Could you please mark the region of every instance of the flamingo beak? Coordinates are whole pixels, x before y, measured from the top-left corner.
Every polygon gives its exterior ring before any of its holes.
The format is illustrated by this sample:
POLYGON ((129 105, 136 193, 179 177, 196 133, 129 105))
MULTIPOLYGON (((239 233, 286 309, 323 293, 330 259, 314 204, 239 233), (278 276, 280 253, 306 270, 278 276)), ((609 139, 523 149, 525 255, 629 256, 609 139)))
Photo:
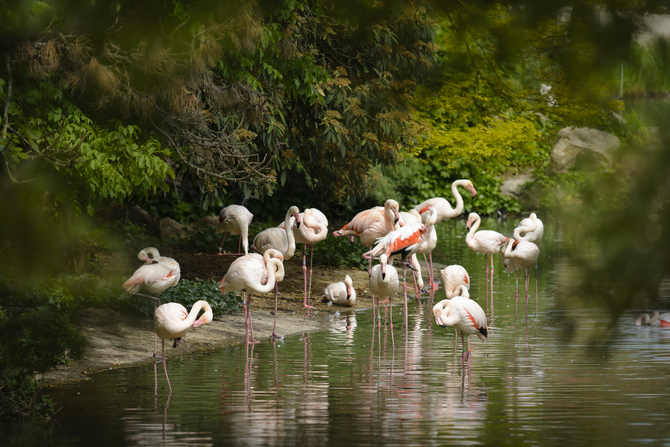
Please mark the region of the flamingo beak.
POLYGON ((299 214, 295 214, 295 224, 296 228, 300 228, 301 221, 300 220, 299 214))
POLYGON ((400 218, 399 211, 394 209, 393 211, 394 215, 395 216, 394 225, 397 224, 397 223, 400 218))
POLYGON ((354 245, 354 236, 350 236, 349 239, 350 243, 353 248, 354 245))
POLYGON ((442 321, 439 315, 435 315, 436 325, 437 323, 440 327, 445 328, 447 327, 442 321))
POLYGON ((381 276, 382 276, 382 280, 384 280, 386 275, 386 273, 382 271, 381 276))
POLYGON ((469 189, 471 193, 473 198, 476 196, 476 191, 473 185, 470 185, 469 189))

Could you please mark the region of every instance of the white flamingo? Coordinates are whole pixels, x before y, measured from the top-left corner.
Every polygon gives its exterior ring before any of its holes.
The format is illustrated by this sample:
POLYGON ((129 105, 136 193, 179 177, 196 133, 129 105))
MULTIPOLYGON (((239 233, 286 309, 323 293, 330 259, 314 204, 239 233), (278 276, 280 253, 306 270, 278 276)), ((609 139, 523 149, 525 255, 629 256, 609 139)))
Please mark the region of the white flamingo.
POLYGON ((294 255, 295 249, 295 240, 293 231, 291 229, 290 220, 292 216, 296 221, 295 225, 299 227, 301 222, 299 214, 299 210, 297 206, 291 206, 286 213, 283 227, 279 227, 269 228, 258 233, 254 239, 253 243, 253 247, 256 252, 263 254, 269 249, 274 249, 278 251, 282 254, 284 260, 288 260, 294 255))
POLYGON ((248 228, 253 218, 253 214, 245 207, 240 205, 230 205, 221 209, 219 216, 219 224, 217 228, 216 233, 224 232, 224 234, 218 255, 223 256, 222 249, 224 241, 228 231, 239 235, 238 252, 230 255, 240 255, 240 244, 244 249, 244 254, 248 254, 248 228))
MULTIPOLYGON (((516 272, 516 286, 515 301, 518 301, 518 270, 521 269, 525 271, 525 278, 526 292, 525 296, 526 304, 526 318, 528 314, 528 306, 530 269, 536 265, 539 254, 539 249, 535 243, 520 239, 515 240, 507 239, 501 250, 503 257, 503 264, 507 273, 516 272)), ((536 315, 537 313, 537 296, 536 294, 536 315)), ((515 321, 516 319, 516 304, 515 306, 515 321)))
POLYGON ((442 300, 433 307, 433 312, 437 324, 442 327, 453 327, 457 330, 461 331, 463 343, 463 365, 467 357, 468 369, 470 365, 470 352, 469 335, 476 335, 481 341, 485 341, 488 336, 488 331, 486 315, 480 305, 469 298, 468 290, 462 284, 456 288, 459 295, 452 298, 453 299, 442 300), (465 349, 465 340, 466 336, 468 341, 467 355, 465 349))
POLYGON ((335 304, 343 306, 354 307, 356 303, 356 292, 353 286, 353 282, 349 275, 346 275, 344 281, 339 282, 328 285, 324 291, 323 302, 328 303, 329 306, 335 304))
POLYGON ((481 222, 480 216, 476 213, 470 213, 467 223, 467 228, 470 230, 466 236, 466 245, 472 250, 476 252, 485 254, 485 258, 487 285, 487 303, 488 305, 489 286, 488 288, 489 278, 489 264, 486 256, 490 256, 490 286, 491 308, 493 307, 493 278, 494 272, 493 255, 499 252, 501 247, 505 242, 507 238, 503 235, 497 232, 490 230, 477 231, 481 222))
POLYGON ((392 314, 392 298, 396 295, 399 285, 398 273, 395 267, 387 264, 387 256, 383 253, 380 257, 380 263, 374 266, 371 270, 369 280, 369 286, 372 294, 373 304, 373 312, 375 308, 375 297, 376 295, 377 317, 379 327, 381 327, 381 317, 379 303, 379 298, 388 298, 390 302, 390 309, 391 313, 390 322, 390 327, 393 345, 394 345, 393 335, 392 314))
POLYGON ((219 286, 222 294, 227 289, 243 293, 243 306, 245 317, 245 339, 247 343, 259 343, 253 336, 253 328, 250 311, 251 298, 253 293, 268 293, 275 290, 275 314, 272 337, 279 338, 276 334, 277 294, 276 283, 281 282, 284 277, 283 255, 277 250, 268 248, 262 256, 256 253, 245 255, 237 259, 230 265, 219 286), (250 294, 247 299, 246 293, 250 294), (248 338, 251 333, 251 339, 248 338))
POLYGON ((461 285, 465 286, 468 291, 470 287, 470 279, 466 269, 459 265, 450 265, 440 271, 441 279, 447 299, 450 299, 457 295, 456 288, 461 285))
MULTIPOLYGON (((474 199, 476 191, 471 181, 466 179, 461 179, 453 182, 451 186, 451 191, 456 201, 456 206, 452 208, 450 202, 441 197, 437 197, 429 199, 421 203, 414 208, 421 216, 424 224, 429 216, 428 210, 435 209, 437 213, 436 225, 445 220, 459 216, 464 211, 464 201, 458 190, 459 186, 466 188, 471 194, 474 199)), ((432 254, 432 250, 428 251, 430 263, 430 268, 427 262, 425 254, 427 252, 419 251, 424 254, 424 260, 427 266, 429 273, 429 284, 433 291, 437 291, 438 287, 434 280, 432 254)), ((437 238, 435 233, 435 239, 437 238)))
MULTIPOLYGON (((131 277, 122 286, 127 293, 146 297, 154 300, 154 313, 160 302, 158 294, 165 290, 178 284, 180 277, 180 267, 178 262, 171 258, 167 257, 162 257, 157 249, 153 247, 148 247, 141 250, 138 254, 138 259, 146 263, 138 268, 131 277), (141 289, 155 295, 153 296, 138 293, 141 289)), ((155 336, 154 345, 153 356, 156 357, 157 338, 155 336)))
MULTIPOLYGON (((543 222, 539 219, 535 213, 531 213, 528 218, 522 219, 513 233, 513 237, 515 240, 522 239, 534 243, 539 247, 543 237, 543 222)), ((536 262, 535 266, 536 298, 538 295, 538 267, 536 262)), ((536 301, 536 314, 538 305, 536 301)))
POLYGON ((193 305, 190 312, 187 312, 186 308, 178 303, 167 303, 160 306, 154 311, 154 320, 155 334, 162 339, 162 361, 164 368, 166 378, 170 391, 171 396, 172 391, 166 367, 166 357, 164 351, 166 339, 174 339, 173 348, 177 348, 180 338, 184 336, 191 327, 196 328, 204 324, 210 323, 213 319, 212 309, 207 301, 200 300, 193 305), (201 309, 205 310, 202 316, 196 320, 201 309))

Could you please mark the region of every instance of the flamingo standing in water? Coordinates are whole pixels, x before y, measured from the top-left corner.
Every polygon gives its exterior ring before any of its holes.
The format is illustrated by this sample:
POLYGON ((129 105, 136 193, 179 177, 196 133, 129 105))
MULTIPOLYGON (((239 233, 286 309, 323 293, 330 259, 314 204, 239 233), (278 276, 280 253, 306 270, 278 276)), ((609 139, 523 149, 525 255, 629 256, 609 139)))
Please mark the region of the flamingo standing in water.
POLYGON ((324 214, 319 210, 315 208, 307 208, 300 215, 302 221, 302 225, 292 225, 292 228, 296 243, 303 243, 303 264, 304 286, 304 299, 303 306, 307 308, 307 314, 309 317, 309 309, 314 307, 309 305, 309 300, 311 296, 312 266, 313 248, 313 244, 322 241, 327 237, 328 231, 328 220, 324 214), (309 287, 308 291, 307 283, 306 250, 309 245, 310 249, 309 287))
MULTIPOLYGON (((476 191, 471 181, 466 179, 461 179, 453 182, 451 186, 451 191, 456 201, 456 207, 452 208, 450 202, 441 197, 437 197, 429 199, 421 203, 414 208, 421 216, 424 224, 428 217, 428 211, 431 209, 436 209, 437 215, 436 225, 446 219, 454 218, 462 214, 464 207, 463 199, 458 190, 458 186, 462 186, 471 192, 473 198, 475 197, 476 191)), ((429 253, 430 263, 430 269, 424 253, 424 260, 429 271, 430 279, 429 284, 434 291, 438 290, 438 286, 434 281, 432 255, 432 249, 429 253)))
POLYGON ((470 352, 469 335, 474 334, 482 341, 486 340, 488 336, 488 331, 486 315, 481 307, 474 301, 469 298, 469 294, 467 288, 463 285, 459 285, 456 291, 459 295, 447 300, 442 300, 433 307, 433 312, 437 324, 443 328, 452 327, 461 332, 462 338, 463 354, 462 363, 464 364, 467 356, 468 368, 470 367, 470 352), (465 344, 465 340, 466 336, 468 346, 466 357, 465 344))
MULTIPOLYGON (((349 236, 352 243, 355 236, 359 237, 361 244, 371 249, 374 242, 380 237, 382 237, 393 231, 400 218, 399 209, 399 205, 394 199, 387 199, 383 207, 376 207, 360 212, 354 216, 352 220, 339 230, 333 232, 334 237, 349 236)), ((370 259, 368 272, 370 271, 372 259, 370 259)))
MULTIPOLYGON (((516 286, 515 301, 518 302, 518 270, 522 268, 525 272, 525 278, 526 292, 525 296, 526 304, 526 318, 528 314, 528 306, 530 269, 534 267, 537 263, 537 259, 539 255, 539 249, 535 243, 521 239, 513 240, 506 238, 506 241, 501 250, 503 254, 503 264, 507 273, 516 272, 516 286)), ((515 305, 515 321, 516 319, 516 303, 515 305)))
POLYGON ((476 252, 485 254, 485 258, 487 285, 487 303, 488 305, 489 285, 489 264, 486 256, 490 256, 490 286, 491 308, 493 307, 493 278, 494 272, 493 255, 499 252, 501 247, 506 241, 506 237, 500 233, 490 230, 477 231, 481 222, 480 216, 476 213, 470 213, 467 223, 467 228, 470 230, 466 236, 466 243, 469 248, 476 252))
POLYGON ((181 338, 186 335, 187 332, 191 327, 196 328, 204 324, 210 323, 213 319, 213 313, 211 307, 207 301, 201 300, 194 304, 189 313, 180 303, 167 303, 160 306, 154 311, 154 320, 155 334, 162 339, 162 361, 164 368, 166 378, 170 391, 171 396, 172 391, 166 367, 166 357, 164 352, 166 339, 174 339, 173 348, 177 347, 181 338), (201 309, 205 310, 202 316, 196 320, 201 309))
POLYGON ((343 306, 354 307, 356 303, 356 292, 353 286, 353 282, 349 275, 346 275, 344 281, 339 282, 328 285, 324 291, 323 302, 329 305, 335 304, 343 306))
MULTIPOLYGON (((541 220, 537 218, 536 213, 531 213, 528 218, 522 219, 513 233, 514 240, 522 239, 534 243, 539 247, 543 237, 543 224, 541 220)), ((536 297, 538 296, 538 267, 536 262, 535 267, 536 293, 536 297)), ((539 303, 536 298, 536 315, 537 315, 539 303)))
MULTIPOLYGON (((393 335, 392 314, 392 298, 396 295, 399 285, 398 273, 395 267, 391 265, 387 265, 387 256, 383 253, 380 257, 380 263, 374 266, 371 270, 369 280, 369 284, 373 300, 373 312, 375 308, 374 296, 377 296, 377 320, 381 319, 379 304, 379 299, 388 297, 390 301, 390 309, 391 313, 390 320, 390 327, 393 345, 394 345, 393 335)), ((381 327, 381 321, 379 321, 379 327, 381 327)))
MULTIPOLYGON (((459 265, 450 265, 440 271, 441 280, 443 285, 446 297, 448 299, 454 298, 455 296, 459 296, 460 290, 459 286, 464 286, 469 292, 470 284, 470 279, 466 269, 459 265)), ((457 349, 458 330, 456 330, 456 338, 454 348, 457 349)))
MULTIPOLYGON (((435 229, 435 225, 431 225, 427 233, 421 238, 417 248, 414 250, 415 252, 410 258, 410 262, 415 270, 413 273, 415 281, 416 296, 420 296, 421 291, 425 292, 420 265, 416 255, 418 253, 423 253, 425 263, 429 276, 429 284, 431 287, 431 291, 435 291, 438 287, 434 280, 434 275, 432 269, 432 261, 430 267, 425 255, 428 252, 432 257, 432 252, 435 248, 437 244, 437 234, 435 229)), ((418 212, 413 209, 408 212, 400 212, 400 219, 399 224, 403 226, 416 223, 421 224, 422 220, 418 212)))
POLYGON ((253 336, 253 328, 250 311, 250 302, 253 293, 268 293, 275 290, 275 313, 272 338, 281 338, 276 335, 277 294, 276 283, 281 282, 284 277, 283 255, 277 250, 268 248, 262 256, 256 253, 245 255, 237 259, 230 265, 228 270, 222 279, 219 287, 223 295, 226 288, 243 293, 243 306, 245 317, 245 339, 247 343, 259 343, 253 336), (248 338, 251 333, 251 339, 248 338))
MULTIPOLYGON (((436 210, 431 210, 429 218, 425 224, 419 223, 411 223, 391 232, 385 236, 378 239, 375 248, 363 254, 364 258, 372 259, 375 255, 385 254, 389 260, 397 255, 401 255, 403 261, 408 257, 414 255, 425 235, 429 233, 436 219, 436 210)), ((403 267, 403 284, 404 302, 405 320, 407 328, 408 319, 407 310, 407 297, 406 274, 407 264, 405 263, 403 267)))
MULTIPOLYGON (((162 257, 157 249, 153 247, 146 247, 138 253, 138 259, 146 263, 138 268, 131 277, 122 286, 127 293, 146 297, 154 300, 154 313, 160 302, 158 294, 165 290, 178 284, 180 277, 180 267, 178 262, 171 258, 167 257, 162 257), (156 295, 151 296, 139 293, 140 289, 156 295)), ((156 357, 157 339, 155 335, 154 344, 153 356, 156 357)))
POLYGON ((665 313, 661 314, 657 311, 655 311, 650 319, 649 314, 645 313, 641 315, 635 320, 635 325, 661 326, 662 327, 670 327, 670 313, 665 313))
POLYGON ((222 250, 224 241, 228 231, 239 235, 238 252, 230 255, 241 255, 240 244, 244 249, 244 254, 248 254, 248 227, 253 219, 253 215, 246 207, 239 205, 230 205, 221 209, 219 216, 219 224, 217 228, 216 233, 224 232, 224 234, 219 251, 219 256, 223 256, 222 250))

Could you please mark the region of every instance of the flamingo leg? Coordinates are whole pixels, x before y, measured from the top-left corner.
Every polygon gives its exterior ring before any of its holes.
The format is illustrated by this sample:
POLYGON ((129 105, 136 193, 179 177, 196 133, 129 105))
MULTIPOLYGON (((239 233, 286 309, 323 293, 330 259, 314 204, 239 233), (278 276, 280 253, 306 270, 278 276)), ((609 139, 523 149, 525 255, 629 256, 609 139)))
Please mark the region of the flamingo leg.
POLYGON ((492 253, 490 256, 490 261, 491 265, 490 272, 491 277, 490 278, 490 284, 491 290, 490 289, 491 308, 491 312, 493 309, 493 285, 494 269, 494 265, 493 261, 494 257, 492 253))
POLYGON ((469 339, 469 334, 466 335, 467 341, 467 365, 468 371, 470 368, 470 361, 471 353, 469 339))
POLYGON ((276 334, 276 326, 277 316, 278 308, 277 310, 278 302, 278 286, 276 282, 275 283, 275 299, 274 318, 273 329, 271 337, 274 338, 282 338, 276 334))
POLYGON ((518 294, 518 270, 515 270, 516 279, 515 280, 515 323, 517 319, 517 314, 518 294))
MULTIPOLYGON (((157 293, 156 296, 153 296, 147 295, 140 293, 136 293, 133 295, 137 295, 145 297, 154 300, 154 314, 158 306, 160 306, 161 302, 159 298, 157 293)), ((153 357, 158 358, 162 358, 159 356, 157 356, 157 335, 158 334, 154 333, 154 342, 153 357)))
POLYGON ((535 318, 537 319, 539 305, 538 302, 538 272, 537 263, 535 266, 535 271, 536 299, 536 309, 535 318))
POLYGON ((486 287, 486 301, 488 307, 489 299, 489 266, 487 256, 489 255, 485 254, 485 267, 486 287))
MULTIPOLYGON (((307 316, 311 316, 309 313, 309 308, 316 308, 307 304, 308 297, 307 286, 307 278, 306 255, 306 250, 307 244, 303 244, 303 262, 302 266, 304 278, 304 298, 303 305, 307 310, 307 316)), ((310 266, 310 290, 311 288, 311 264, 310 266)))
POLYGON ((392 339, 392 343, 393 347, 395 346, 394 341, 393 327, 392 320, 392 297, 393 296, 389 295, 389 310, 390 314, 389 316, 390 328, 392 339))
POLYGON ((248 301, 248 309, 247 309, 250 332, 251 338, 250 343, 254 344, 261 343, 254 338, 252 320, 250 310, 250 303, 252 295, 253 294, 249 294, 248 301))
POLYGON ((406 331, 408 328, 408 316, 407 314, 408 310, 407 295, 406 274, 407 265, 405 262, 403 265, 403 283, 404 303, 405 325, 406 331))
POLYGON ((526 321, 528 318, 528 309, 529 291, 530 275, 530 271, 528 268, 525 273, 525 277, 526 293, 525 297, 526 301, 526 321))
POLYGON ((241 234, 239 237, 238 246, 238 250, 237 254, 241 254, 241 236, 242 238, 241 234))
POLYGON ((248 347, 249 341, 248 335, 249 331, 249 321, 247 309, 246 292, 243 292, 243 308, 245 323, 245 342, 248 347))
POLYGON ((219 256, 223 256, 222 248, 228 231, 227 229, 224 233, 224 234, 220 247, 219 252, 219 256))
POLYGON ((166 364, 166 358, 164 354, 164 345, 165 341, 163 339, 162 342, 162 361, 166 378, 170 391, 170 392, 168 396, 169 398, 172 393, 172 390, 167 371, 166 364))
POLYGON ((466 355, 465 342, 465 335, 463 331, 461 331, 462 349, 462 368, 465 368, 465 359, 466 355))
MULTIPOLYGON (((313 272, 312 268, 313 256, 313 244, 310 244, 310 264, 309 275, 308 296, 308 309, 310 308, 309 303, 311 299, 311 290, 312 274, 313 272)), ((312 308, 316 308, 314 307, 312 306, 312 308)))

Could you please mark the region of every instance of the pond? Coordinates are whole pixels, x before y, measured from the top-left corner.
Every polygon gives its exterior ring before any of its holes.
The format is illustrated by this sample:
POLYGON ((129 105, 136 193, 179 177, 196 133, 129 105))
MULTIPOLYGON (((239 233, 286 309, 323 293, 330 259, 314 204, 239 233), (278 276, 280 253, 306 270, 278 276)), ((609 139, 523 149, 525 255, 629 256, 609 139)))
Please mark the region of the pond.
MULTIPOLYGON (((601 309, 585 307, 580 296, 558 299, 556 291, 575 275, 565 255, 576 254, 560 224, 548 222, 541 248, 539 267, 539 311, 536 316, 533 289, 528 321, 520 304, 518 321, 514 319, 514 277, 503 272, 500 256, 495 259, 494 310, 488 311, 490 334, 486 343, 473 338, 471 368, 468 372, 461 367, 461 351, 454 351, 454 332, 435 325, 429 300, 410 300, 408 328, 400 305, 393 307, 395 347, 391 341, 388 325, 388 309, 382 312, 381 327, 374 325, 371 310, 341 311, 333 317, 329 330, 273 342, 265 341, 247 350, 244 346, 217 350, 167 361, 173 392, 170 399, 161 364, 114 370, 93 375, 93 381, 54 388, 48 392, 60 409, 49 425, 17 424, 3 427, 3 445, 75 446, 136 445, 552 445, 658 445, 670 443, 670 350, 670 331, 634 326, 633 319, 646 308, 632 311, 616 324, 613 337, 601 336, 611 321, 601 309)), ((465 220, 441 223, 438 262, 463 264, 472 276, 471 296, 484 306, 484 257, 465 248, 465 220)), ((501 222, 488 219, 480 226, 510 235, 517 221, 501 222)), ((433 299, 443 299, 442 289, 433 299)))

